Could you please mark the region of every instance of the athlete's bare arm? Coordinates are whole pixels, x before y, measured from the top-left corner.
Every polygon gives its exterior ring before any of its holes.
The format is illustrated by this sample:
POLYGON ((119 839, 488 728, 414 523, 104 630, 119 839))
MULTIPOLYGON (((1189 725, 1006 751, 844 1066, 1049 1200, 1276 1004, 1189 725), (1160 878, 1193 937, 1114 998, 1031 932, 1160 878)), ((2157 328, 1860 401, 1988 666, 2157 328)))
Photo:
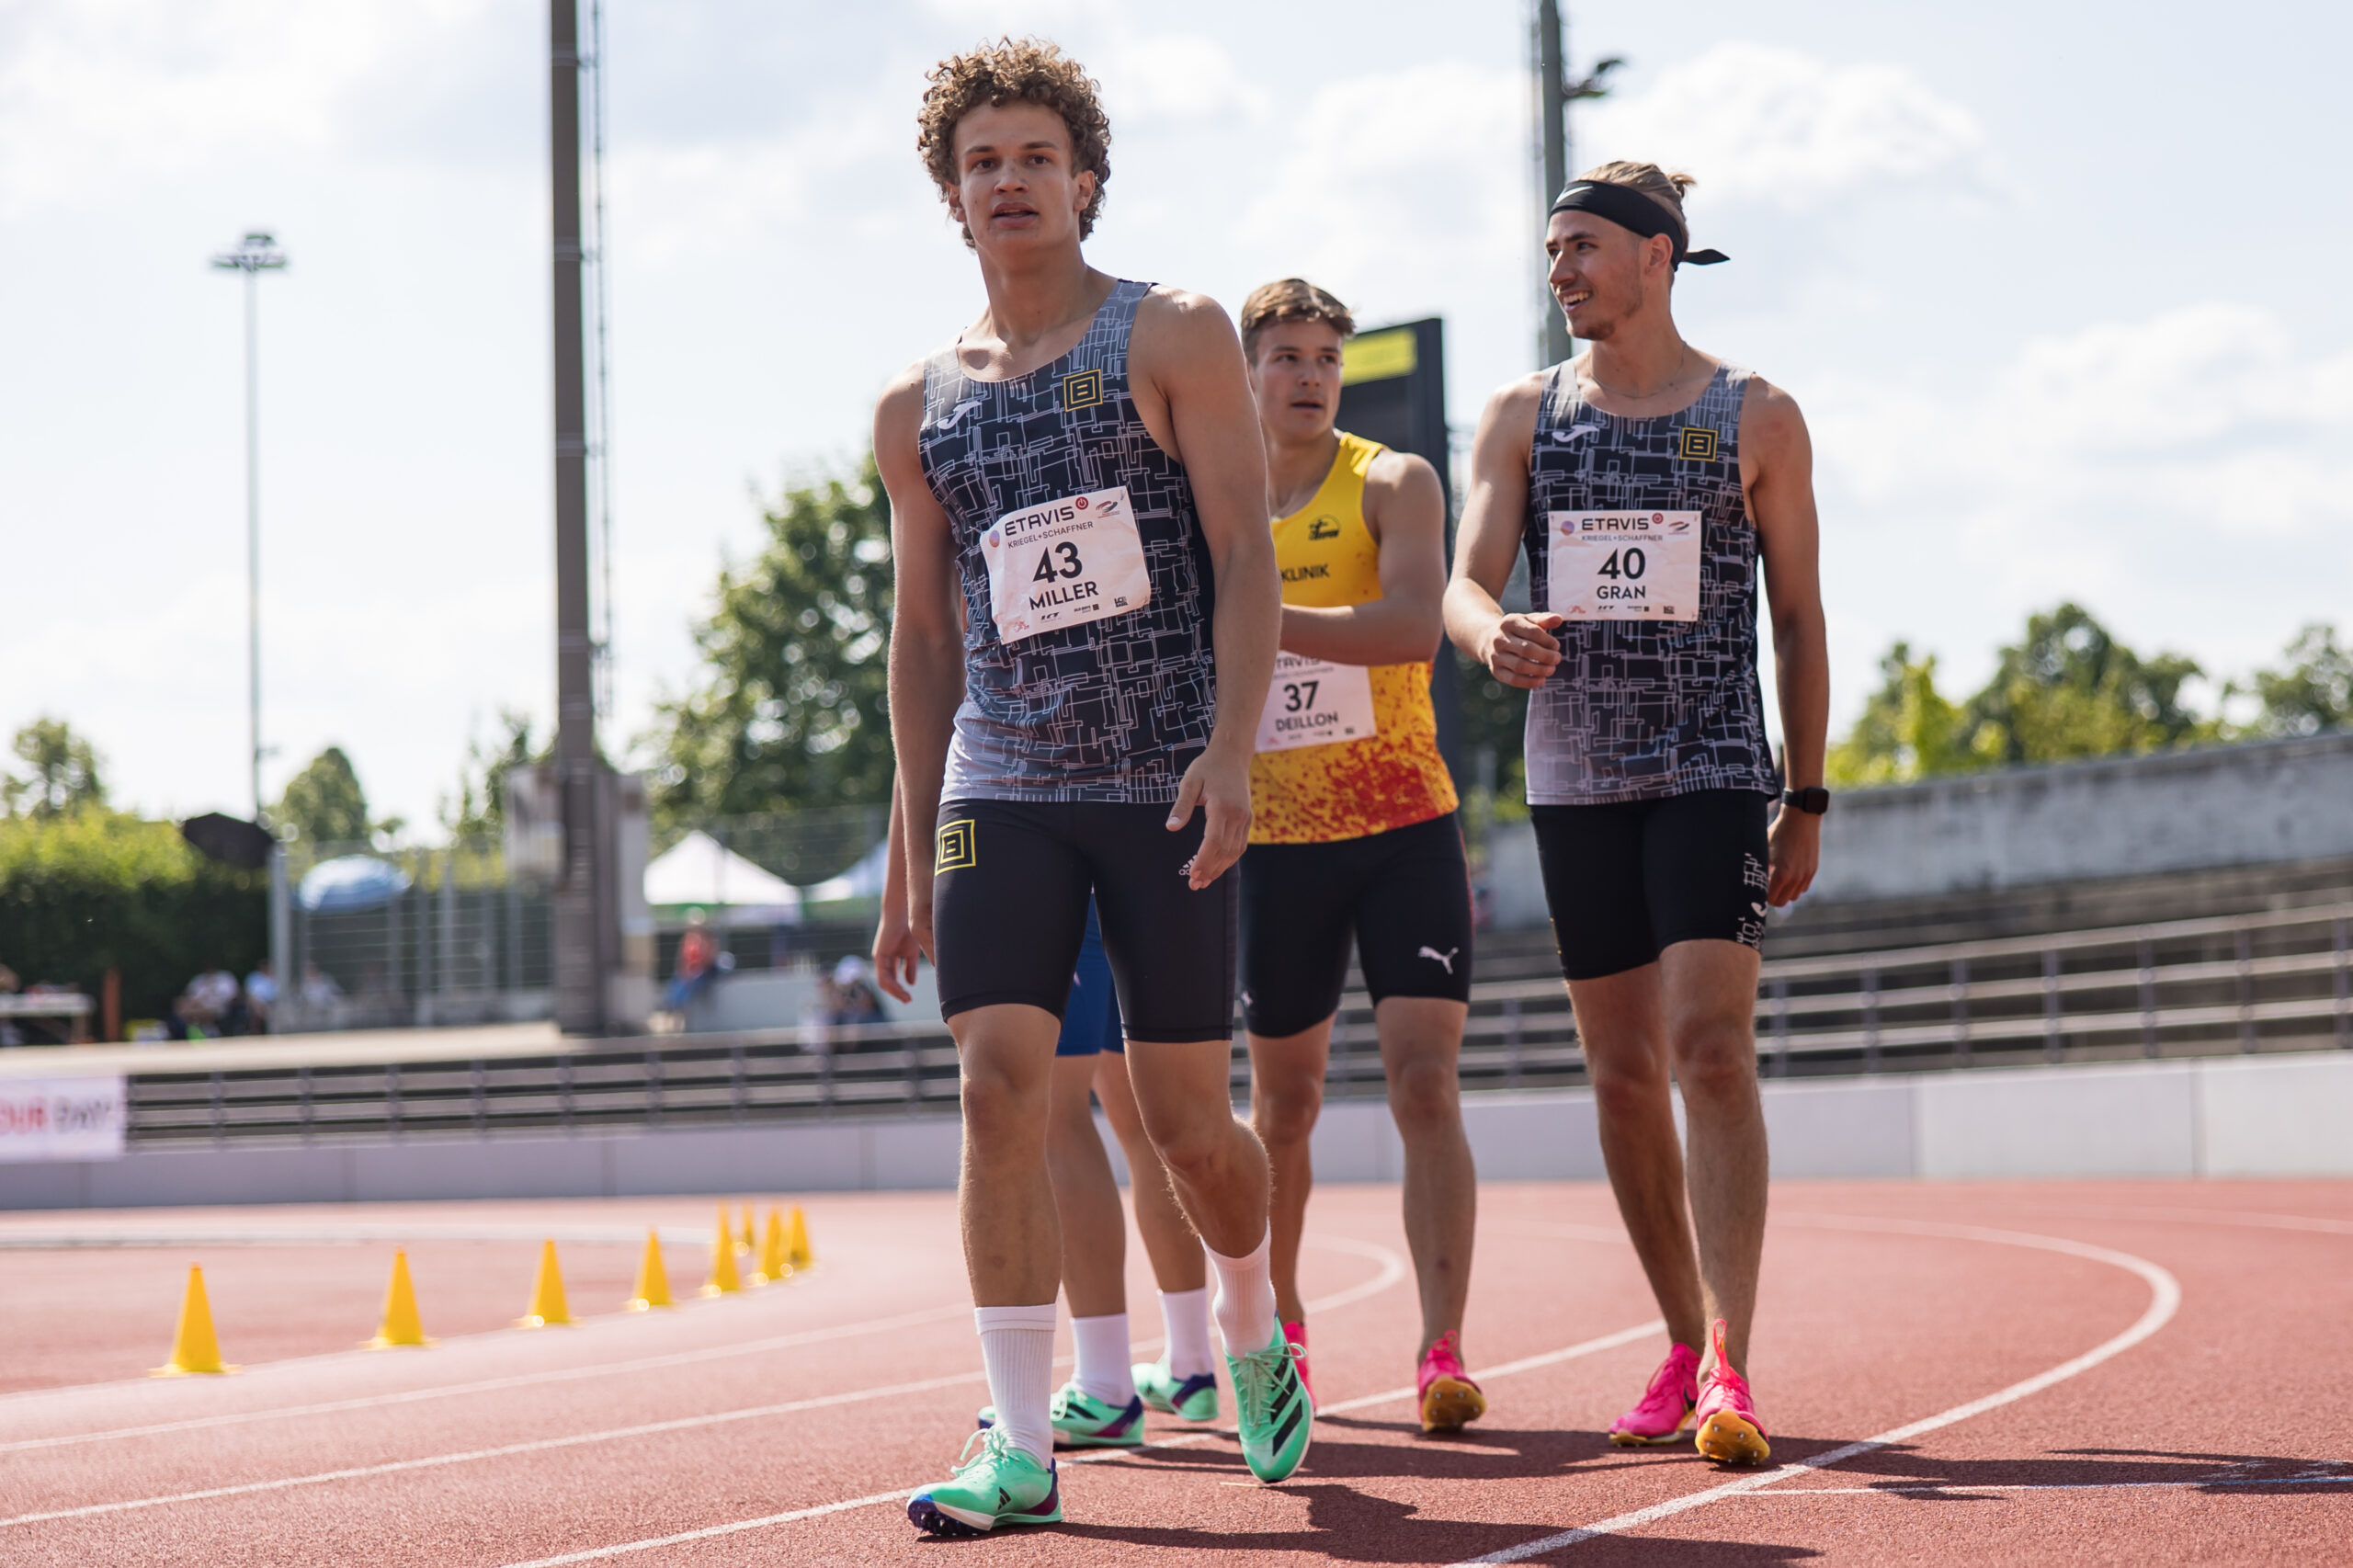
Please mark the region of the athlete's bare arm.
POLYGON ((1378 546, 1381 597, 1360 605, 1331 608, 1283 606, 1281 644, 1285 651, 1343 664, 1374 665, 1428 662, 1442 632, 1442 605, 1446 583, 1444 547, 1445 497, 1435 468, 1420 456, 1392 451, 1381 454, 1369 468, 1363 495, 1364 516, 1378 546))
POLYGON ((1502 683, 1531 689, 1543 684, 1561 662, 1560 644, 1551 632, 1562 623, 1559 616, 1504 612, 1499 601, 1521 548, 1528 505, 1529 460, 1542 394, 1542 376, 1530 375, 1497 390, 1483 410, 1472 449, 1472 483, 1459 529, 1453 569, 1444 599, 1446 630, 1459 650, 1482 663, 1502 683))
POLYGON ((1272 672, 1281 620, 1280 589, 1272 545, 1263 445, 1239 336, 1221 306, 1201 295, 1155 289, 1138 309, 1131 348, 1131 381, 1139 416, 1150 433, 1186 467, 1211 562, 1216 592, 1212 635, 1218 683, 1213 733, 1204 754, 1187 769, 1168 824, 1173 830, 1185 824, 1198 803, 1206 812, 1202 846, 1188 868, 1190 886, 1203 890, 1239 858, 1246 846, 1251 813, 1247 767, 1272 672))
POLYGON ((894 999, 904 1004, 912 999, 911 988, 916 978, 919 953, 908 918, 906 870, 908 857, 904 836, 904 825, 898 781, 894 774, 889 816, 885 871, 877 931, 871 955, 878 984, 894 999))
MULTIPOLYGON (((1804 790, 1823 783, 1829 701, 1829 664, 1818 574, 1818 517, 1811 478, 1811 442, 1802 415, 1790 395, 1756 377, 1751 382, 1741 415, 1740 450, 1749 516, 1757 531, 1772 630, 1788 788, 1804 790)), ((1769 902, 1779 906, 1793 901, 1809 888, 1819 864, 1821 818, 1784 806, 1771 827, 1769 902)))
POLYGON ((932 944, 933 825, 936 822, 955 713, 963 698, 963 660, 959 580, 949 524, 922 472, 917 437, 923 409, 923 369, 919 364, 891 383, 877 406, 874 435, 876 460, 891 503, 895 585, 889 665, 889 701, 905 842, 908 926, 920 950, 936 960, 932 944))

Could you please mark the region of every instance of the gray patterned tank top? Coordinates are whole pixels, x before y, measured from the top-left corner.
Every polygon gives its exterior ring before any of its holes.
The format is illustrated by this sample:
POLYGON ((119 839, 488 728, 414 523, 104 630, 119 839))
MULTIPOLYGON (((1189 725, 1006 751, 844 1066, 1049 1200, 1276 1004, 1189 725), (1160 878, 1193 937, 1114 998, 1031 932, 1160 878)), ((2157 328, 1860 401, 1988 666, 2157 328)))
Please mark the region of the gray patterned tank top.
POLYGON ((1548 582, 1552 536, 1574 514, 1627 514, 1636 520, 1699 513, 1697 615, 1677 619, 1571 619, 1559 631, 1564 659, 1549 682, 1530 694, 1525 737, 1528 801, 1533 804, 1588 804, 1654 799, 1717 788, 1778 792, 1764 727, 1756 661, 1756 531, 1746 517, 1738 451, 1740 416, 1750 371, 1722 365, 1695 403, 1675 414, 1638 419, 1612 415, 1586 402, 1566 363, 1549 370, 1531 449, 1526 545, 1537 612, 1634 593, 1628 572, 1646 569, 1645 591, 1657 592, 1669 578, 1666 550, 1598 550, 1582 570, 1594 575, 1583 594, 1548 582))
POLYGON ((957 714, 942 798, 1166 804, 1175 801, 1183 770, 1208 744, 1214 718, 1213 578, 1186 471, 1148 433, 1131 397, 1127 358, 1135 314, 1151 284, 1121 279, 1070 353, 1029 374, 1000 381, 966 375, 953 346, 926 362, 919 451, 926 477, 949 522, 966 604, 965 698, 957 714), (1085 506, 1123 486, 1142 556, 1121 581, 1149 585, 1139 607, 1024 634, 1021 607, 993 592, 987 560, 1003 547, 1006 589, 1042 602, 1094 584, 1050 582, 1053 571, 1076 572, 1079 556, 1059 545, 1016 546, 1020 517, 1085 506))

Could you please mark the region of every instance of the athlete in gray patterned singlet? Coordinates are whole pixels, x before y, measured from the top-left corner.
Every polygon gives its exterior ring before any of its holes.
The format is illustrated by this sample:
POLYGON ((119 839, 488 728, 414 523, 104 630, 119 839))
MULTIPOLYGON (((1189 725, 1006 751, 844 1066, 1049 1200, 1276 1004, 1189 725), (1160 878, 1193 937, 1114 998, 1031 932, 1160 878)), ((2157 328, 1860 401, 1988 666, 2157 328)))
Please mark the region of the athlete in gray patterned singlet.
POLYGON ((1720 366, 1695 403, 1672 415, 1634 420, 1606 413, 1585 400, 1570 365, 1547 371, 1530 456, 1525 540, 1535 611, 1549 611, 1548 518, 1552 513, 1694 511, 1701 513, 1700 601, 1696 620, 1571 619, 1557 630, 1563 661, 1553 675, 1531 693, 1526 721, 1527 797, 1530 804, 1578 804, 1642 800, 1709 789, 1778 792, 1764 728, 1756 665, 1756 539, 1741 483, 1738 430, 1750 372, 1720 366))
POLYGON ((1719 1463, 1760 1463, 1770 1449, 1746 1379, 1770 1171, 1754 1040, 1759 953, 1770 907, 1803 893, 1818 862, 1829 683, 1809 439, 1798 407, 1781 389, 1704 354, 1682 339, 1672 313, 1678 268, 1725 258, 1688 248, 1679 175, 1620 162, 1570 182, 1548 213, 1545 242, 1552 295, 1588 353, 1499 389, 1482 417, 1445 614, 1450 637, 1500 681, 1529 691, 1525 764, 1534 846, 1621 1212, 1674 1344, 1641 1398, 1609 1430, 1621 1447, 1689 1442, 1719 1463), (1790 795, 1777 818, 1756 663, 1758 565, 1770 605, 1790 795), (1532 609, 1506 612, 1497 598, 1523 551, 1533 567, 1532 609))
POLYGON ((1214 718, 1213 581, 1188 475, 1137 417, 1128 382, 1128 349, 1137 308, 1152 285, 1120 280, 1074 349, 1050 366, 1004 381, 967 376, 952 346, 926 362, 920 446, 925 475, 951 524, 966 606, 965 691, 947 766, 943 798, 1170 803, 1185 767, 1209 741, 1214 718), (1001 517, 1121 484, 1128 490, 1152 583, 1149 601, 1137 608, 1006 642, 994 621, 983 538, 1001 517))

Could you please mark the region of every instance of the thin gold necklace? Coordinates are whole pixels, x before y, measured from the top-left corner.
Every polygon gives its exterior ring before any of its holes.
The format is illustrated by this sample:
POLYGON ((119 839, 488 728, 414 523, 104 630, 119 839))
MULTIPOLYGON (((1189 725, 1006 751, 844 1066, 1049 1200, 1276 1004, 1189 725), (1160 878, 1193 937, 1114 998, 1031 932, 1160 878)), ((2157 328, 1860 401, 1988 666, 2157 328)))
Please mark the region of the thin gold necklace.
POLYGON ((1648 392, 1637 392, 1613 387, 1599 377, 1590 358, 1587 363, 1586 374, 1597 387, 1608 393, 1633 401, 1647 401, 1662 395, 1686 379, 1684 366, 1690 355, 1687 345, 1679 357, 1674 374, 1657 388, 1648 392))

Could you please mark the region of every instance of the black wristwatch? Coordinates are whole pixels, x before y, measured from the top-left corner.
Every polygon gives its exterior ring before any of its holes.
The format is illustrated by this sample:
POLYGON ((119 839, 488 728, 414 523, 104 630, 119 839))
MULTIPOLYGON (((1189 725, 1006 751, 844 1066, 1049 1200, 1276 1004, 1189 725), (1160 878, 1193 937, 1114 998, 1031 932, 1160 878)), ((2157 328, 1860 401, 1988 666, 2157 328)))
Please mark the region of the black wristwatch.
POLYGON ((1829 808, 1830 793, 1825 788, 1817 786, 1800 790, 1785 790, 1779 797, 1782 802, 1810 814, 1824 815, 1829 808))

